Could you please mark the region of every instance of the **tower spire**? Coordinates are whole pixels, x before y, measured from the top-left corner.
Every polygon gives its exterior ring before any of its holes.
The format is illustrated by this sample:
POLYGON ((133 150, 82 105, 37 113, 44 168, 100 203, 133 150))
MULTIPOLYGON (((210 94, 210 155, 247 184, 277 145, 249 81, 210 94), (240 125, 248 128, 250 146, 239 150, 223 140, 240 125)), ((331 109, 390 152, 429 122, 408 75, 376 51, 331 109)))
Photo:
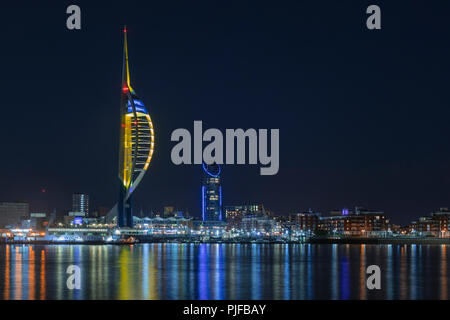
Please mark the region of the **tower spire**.
POLYGON ((123 65, 123 87, 125 91, 125 87, 126 88, 133 92, 133 90, 130 84, 129 64, 128 59, 127 37, 127 28, 125 24, 123 31, 124 35, 124 46, 123 65))
POLYGON ((123 32, 124 36, 123 49, 122 90, 120 108, 120 116, 121 120, 119 142, 119 156, 118 177, 120 181, 118 203, 108 216, 117 215, 117 225, 120 227, 133 227, 133 216, 132 195, 134 190, 138 186, 149 166, 154 150, 154 133, 153 124, 149 114, 142 101, 131 88, 130 81, 127 40, 127 29, 124 25, 123 32))

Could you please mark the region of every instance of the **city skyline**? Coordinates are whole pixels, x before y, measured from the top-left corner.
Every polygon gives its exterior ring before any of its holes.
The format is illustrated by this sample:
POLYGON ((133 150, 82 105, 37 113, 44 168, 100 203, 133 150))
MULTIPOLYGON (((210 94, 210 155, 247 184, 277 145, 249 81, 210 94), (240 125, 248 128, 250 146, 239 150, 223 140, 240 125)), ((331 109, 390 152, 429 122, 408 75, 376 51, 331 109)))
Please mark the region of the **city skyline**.
MULTIPOLYGON (((127 301, 133 301, 131 308, 118 308, 126 312, 142 307, 144 315, 161 311, 166 318, 279 318, 283 315, 330 310, 332 315, 362 316, 347 306, 394 301, 450 300, 450 142, 448 130, 450 54, 448 16, 450 1, 289 1, 163 2, 130 0, 125 3, 79 0, 69 3, 7 2, 0 11, 4 49, 0 53, 3 65, 0 84, 4 91, 2 109, 0 173, 0 299, 17 311, 17 305, 40 299, 55 316, 53 304, 91 303, 103 318, 127 301)), ((421 306, 400 306, 403 317, 421 306)), ((386 316, 386 308, 376 308, 380 318, 386 316)))
POLYGON ((397 4, 385 4, 384 18, 390 32, 369 33, 361 27, 364 6, 293 4, 271 10, 255 9, 246 4, 239 7, 242 13, 235 13, 235 2, 219 8, 210 3, 196 13, 186 4, 173 9, 161 4, 144 5, 140 12, 113 5, 107 16, 103 15, 101 6, 82 2, 82 6, 88 13, 78 34, 59 27, 58 8, 41 8, 33 3, 22 13, 24 17, 43 16, 42 27, 33 31, 29 22, 19 23, 17 6, 8 3, 10 15, 5 18, 5 39, 13 48, 2 54, 5 61, 11 61, 4 69, 10 77, 1 84, 11 92, 5 99, 5 117, 11 118, 16 110, 21 110, 24 129, 18 130, 14 123, 6 123, 0 128, 8 154, 1 159, 0 201, 26 200, 34 208, 65 209, 72 193, 77 190, 90 194, 93 207, 113 206, 117 196, 116 159, 109 160, 118 152, 117 103, 120 90, 120 36, 120 28, 126 22, 133 35, 133 63, 140 94, 151 102, 152 117, 156 125, 158 147, 149 172, 136 192, 136 208, 173 205, 188 209, 192 215, 199 216, 201 211, 199 178, 201 166, 175 166, 170 161, 170 132, 175 128, 191 126, 193 120, 202 120, 207 127, 227 128, 280 127, 280 172, 272 177, 260 177, 256 166, 223 166, 224 204, 261 203, 277 213, 285 215, 310 208, 324 212, 333 208, 360 206, 383 210, 397 223, 404 224, 437 208, 448 206, 450 183, 448 163, 450 157, 445 127, 449 114, 446 91, 449 47, 437 32, 445 21, 442 8, 434 5, 402 8, 397 4), (335 22, 338 27, 334 28, 308 17, 312 13, 335 22), (23 150, 35 155, 32 164, 23 150), (52 98, 42 97, 51 87, 52 98), (235 18, 233 23, 226 18, 233 12, 235 18), (48 37, 38 37, 43 28, 48 37), (16 37, 17 33, 24 35, 25 42, 16 37), (50 121, 54 116, 65 121, 50 121), (406 31, 405 20, 411 21, 406 31), (186 11, 194 18, 186 18, 186 11))

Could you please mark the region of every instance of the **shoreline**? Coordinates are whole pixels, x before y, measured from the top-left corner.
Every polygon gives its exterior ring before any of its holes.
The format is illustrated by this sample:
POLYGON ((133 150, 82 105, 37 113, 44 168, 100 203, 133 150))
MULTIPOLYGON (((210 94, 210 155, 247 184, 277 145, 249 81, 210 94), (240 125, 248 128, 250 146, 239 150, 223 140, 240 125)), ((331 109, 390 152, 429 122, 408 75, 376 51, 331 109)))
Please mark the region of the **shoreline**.
POLYGON ((439 245, 443 245, 450 244, 450 238, 311 238, 303 242, 297 241, 287 241, 259 240, 261 241, 249 240, 234 241, 226 240, 207 240, 207 241, 179 239, 144 239, 131 243, 121 243, 107 242, 99 240, 87 241, 69 241, 61 242, 44 240, 20 241, 0 241, 0 244, 7 245, 91 245, 119 245, 117 246, 151 243, 165 243, 188 244, 345 244, 343 245, 351 244, 359 245, 363 244, 388 245, 428 245, 432 244, 439 245))
POLYGON ((342 238, 338 239, 320 238, 312 238, 307 241, 307 243, 314 244, 382 244, 409 245, 420 244, 435 244, 437 245, 450 244, 450 238, 342 238))

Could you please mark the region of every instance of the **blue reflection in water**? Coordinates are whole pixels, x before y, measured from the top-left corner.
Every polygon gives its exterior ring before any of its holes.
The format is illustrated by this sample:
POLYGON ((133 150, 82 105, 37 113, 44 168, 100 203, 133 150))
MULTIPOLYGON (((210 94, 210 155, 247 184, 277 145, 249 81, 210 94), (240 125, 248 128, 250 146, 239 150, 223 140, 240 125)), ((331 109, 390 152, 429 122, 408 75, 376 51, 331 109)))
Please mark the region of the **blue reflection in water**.
POLYGON ((225 299, 224 298, 225 294, 224 293, 225 288, 224 277, 224 268, 223 253, 223 249, 222 244, 216 244, 214 248, 215 248, 215 257, 214 264, 215 270, 214 274, 215 282, 214 299, 219 300, 225 299))
POLYGON ((313 266, 313 262, 312 245, 308 243, 307 248, 307 299, 313 299, 314 297, 313 279, 314 277, 313 266))
POLYGON ((149 246, 148 244, 144 244, 141 249, 142 249, 142 278, 143 284, 142 282, 143 288, 143 293, 144 299, 148 299, 149 297, 149 246))
POLYGON ((194 298, 198 295, 197 294, 195 283, 195 275, 196 277, 195 268, 195 262, 196 260, 195 255, 196 245, 194 244, 190 244, 189 249, 189 261, 188 259, 189 266, 189 284, 188 288, 190 289, 189 294, 189 298, 194 298))
POLYGON ((170 244, 166 244, 167 250, 168 250, 169 262, 170 263, 167 267, 170 271, 174 278, 172 279, 167 278, 167 287, 171 291, 171 295, 177 296, 179 293, 180 282, 182 281, 182 275, 179 271, 179 253, 182 249, 182 245, 172 243, 170 244))
POLYGON ((390 243, 387 247, 386 269, 386 284, 387 290, 386 288, 387 295, 387 299, 392 299, 393 297, 394 280, 393 271, 393 253, 392 246, 390 243))
POLYGON ((299 292, 299 299, 305 299, 305 293, 306 289, 305 282, 306 277, 305 272, 305 265, 304 261, 305 253, 305 245, 303 244, 301 245, 300 246, 299 255, 301 259, 299 263, 299 273, 300 277, 299 278, 298 285, 294 286, 293 287, 294 292, 300 291, 299 292))
POLYGON ((208 271, 208 260, 207 245, 205 244, 201 244, 199 248, 198 261, 199 270, 198 281, 199 299, 201 300, 205 300, 209 299, 210 290, 209 286, 208 271))
POLYGON ((350 268, 348 258, 347 256, 343 256, 340 262, 341 266, 340 270, 341 272, 340 277, 341 281, 341 299, 342 299, 346 300, 350 298, 350 268))
POLYGON ((394 292, 396 296, 398 296, 400 291, 400 287, 401 281, 400 277, 401 253, 401 245, 396 245, 395 256, 395 264, 394 273, 395 275, 394 280, 395 278, 394 285, 394 292))
POLYGON ((331 268, 331 279, 330 283, 331 287, 331 299, 335 300, 339 298, 338 295, 338 284, 339 286, 338 279, 338 261, 337 257, 338 253, 337 251, 338 249, 338 245, 333 243, 332 247, 331 268))
POLYGON ((236 248, 236 254, 233 256, 237 258, 236 267, 237 265, 235 276, 236 276, 236 280, 233 284, 233 288, 237 299, 242 299, 241 293, 241 289, 242 273, 241 263, 242 255, 242 249, 241 251, 242 245, 237 243, 236 248))
POLYGON ((260 280, 261 275, 260 270, 261 266, 260 259, 260 253, 261 245, 252 244, 251 247, 251 280, 252 286, 251 299, 256 299, 254 300, 260 299, 261 293, 261 284, 260 280))
POLYGON ((291 278, 290 269, 292 265, 290 262, 290 255, 289 248, 291 248, 287 245, 284 245, 284 257, 285 255, 284 264, 284 284, 283 282, 284 288, 284 295, 283 299, 291 299, 290 290, 290 284, 291 278))

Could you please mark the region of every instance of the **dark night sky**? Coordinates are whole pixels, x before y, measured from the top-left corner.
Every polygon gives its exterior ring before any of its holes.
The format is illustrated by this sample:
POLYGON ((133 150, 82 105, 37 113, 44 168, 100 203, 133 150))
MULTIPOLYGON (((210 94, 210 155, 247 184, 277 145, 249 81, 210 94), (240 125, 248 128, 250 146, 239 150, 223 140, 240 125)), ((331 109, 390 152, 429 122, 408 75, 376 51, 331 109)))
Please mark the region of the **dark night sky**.
POLYGON ((174 166, 170 160, 170 134, 176 127, 192 130, 193 120, 202 120, 205 128, 280 128, 280 170, 277 176, 259 176, 259 166, 225 166, 223 173, 224 205, 259 202, 281 215, 311 208, 321 211, 357 205, 383 210, 397 223, 405 223, 442 206, 450 206, 449 89, 450 59, 450 3, 446 1, 309 1, 285 2, 209 1, 70 1, 2 3, 0 13, 2 46, 0 83, 3 93, 1 107, 0 201, 28 200, 35 211, 45 207, 71 209, 71 192, 88 192, 94 209, 98 205, 113 206, 117 195, 117 159, 123 23, 128 25, 132 85, 148 107, 156 128, 156 151, 150 168, 135 195, 136 207, 157 208, 171 204, 200 216, 200 166, 174 166), (366 9, 369 4, 379 4, 382 11, 382 30, 370 31, 365 27, 366 9), (77 3, 82 9, 82 31, 66 30, 66 6, 77 3))

